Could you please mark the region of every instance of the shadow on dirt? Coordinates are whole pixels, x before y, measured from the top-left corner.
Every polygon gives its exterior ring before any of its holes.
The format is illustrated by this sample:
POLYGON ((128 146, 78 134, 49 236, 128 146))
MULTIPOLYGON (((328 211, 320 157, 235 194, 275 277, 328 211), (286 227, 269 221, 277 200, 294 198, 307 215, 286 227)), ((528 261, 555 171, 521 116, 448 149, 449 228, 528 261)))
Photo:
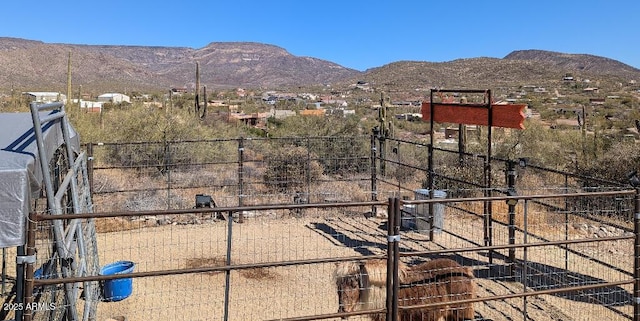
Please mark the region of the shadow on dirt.
MULTIPOLYGON (((466 266, 475 266, 474 273, 477 278, 521 283, 531 290, 550 290, 607 283, 608 281, 603 279, 534 261, 520 261, 515 263, 514 275, 511 275, 511 264, 496 264, 495 261, 506 262, 506 257, 494 251, 493 255, 494 264, 489 264, 485 261, 475 260, 459 254, 447 255, 422 256, 414 259, 410 263, 418 263, 439 257, 448 257, 466 266)), ((379 242, 367 241, 357 236, 365 234, 369 236, 382 230, 386 231, 386 225, 381 224, 377 227, 377 231, 359 231, 357 226, 331 225, 324 222, 312 224, 311 228, 338 245, 351 248, 358 253, 364 256, 378 254, 382 251, 386 251, 387 245, 384 241, 379 242)), ((631 293, 619 286, 605 286, 607 287, 589 288, 580 290, 576 292, 562 292, 551 294, 564 299, 601 305, 619 313, 614 307, 632 304, 633 300, 631 293)), ((406 252, 416 251, 415 249, 403 248, 401 245, 401 251, 406 252)), ((382 233, 380 239, 386 239, 386 234, 382 233)), ((479 255, 488 256, 486 251, 479 255)))

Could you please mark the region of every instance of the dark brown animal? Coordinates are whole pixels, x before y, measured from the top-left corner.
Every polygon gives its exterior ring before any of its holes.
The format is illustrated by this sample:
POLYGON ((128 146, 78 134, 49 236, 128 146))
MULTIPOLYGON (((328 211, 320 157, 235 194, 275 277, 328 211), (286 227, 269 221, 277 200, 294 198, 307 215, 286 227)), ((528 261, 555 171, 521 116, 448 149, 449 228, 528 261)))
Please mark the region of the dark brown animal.
MULTIPOLYGON (((419 320, 430 321, 454 321, 471 320, 475 317, 472 303, 457 303, 457 301, 476 297, 476 286, 471 268, 462 266, 450 259, 437 259, 410 267, 405 264, 399 263, 399 281, 398 306, 407 306, 446 302, 448 304, 436 308, 424 309, 398 310, 398 320, 405 321, 415 321, 419 320)), ((339 312, 350 312, 384 308, 386 303, 386 260, 369 260, 361 263, 350 262, 339 264, 336 269, 335 273, 339 302, 339 312)), ((385 319, 385 315, 381 313, 369 315, 373 321, 381 321, 385 319)))

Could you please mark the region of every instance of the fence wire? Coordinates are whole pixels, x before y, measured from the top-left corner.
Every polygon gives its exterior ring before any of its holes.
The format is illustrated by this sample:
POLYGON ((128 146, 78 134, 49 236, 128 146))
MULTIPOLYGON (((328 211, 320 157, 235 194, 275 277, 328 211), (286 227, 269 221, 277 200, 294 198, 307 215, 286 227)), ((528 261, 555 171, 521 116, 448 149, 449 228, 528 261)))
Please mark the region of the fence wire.
MULTIPOLYGON (((437 150, 435 156, 434 200, 428 200, 428 145, 395 140, 372 144, 369 137, 323 138, 243 139, 172 143, 106 144, 93 146, 93 183, 95 213, 82 218, 95 223, 95 235, 100 265, 123 261, 134 262, 131 295, 122 301, 108 302, 102 292, 95 319, 124 317, 128 320, 219 320, 338 319, 339 301, 335 276, 337 262, 382 258, 388 253, 387 216, 394 215, 385 204, 389 197, 402 197, 399 244, 403 262, 412 265, 444 256, 472 269, 478 285, 478 302, 474 303, 477 319, 578 320, 627 320, 633 316, 634 194, 618 187, 595 188, 574 177, 549 171, 541 186, 541 170, 532 166, 516 168, 515 188, 518 198, 514 204, 507 199, 487 199, 483 179, 484 157, 465 154, 461 168, 458 154, 437 150), (210 196, 212 202, 198 207, 198 195, 210 196), (561 293, 564 288, 580 289, 561 293)), ((503 196, 508 184, 505 161, 493 160, 491 197, 503 196)), ((43 253, 53 247, 48 220, 38 221, 38 267, 48 264, 43 253)), ((36 292, 54 298, 64 285, 36 286, 36 292)), ((92 274, 102 290, 107 281, 92 274)), ((368 316, 353 316, 354 320, 368 320, 368 316)), ((83 301, 77 301, 77 309, 82 312, 83 301)), ((67 262, 58 261, 55 269, 67 262)))

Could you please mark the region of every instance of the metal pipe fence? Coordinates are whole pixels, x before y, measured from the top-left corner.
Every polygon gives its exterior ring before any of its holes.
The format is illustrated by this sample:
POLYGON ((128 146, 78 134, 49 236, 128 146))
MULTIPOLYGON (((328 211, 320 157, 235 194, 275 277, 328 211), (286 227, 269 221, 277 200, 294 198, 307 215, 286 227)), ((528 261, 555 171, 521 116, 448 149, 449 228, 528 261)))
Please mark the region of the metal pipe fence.
POLYGON ((101 264, 126 260, 135 263, 134 272, 66 277, 42 275, 42 266, 59 267, 69 262, 35 262, 27 266, 27 291, 38 310, 25 316, 34 320, 58 320, 70 304, 82 311, 82 304, 59 299, 66 283, 101 287, 114 280, 132 280, 132 294, 121 302, 102 299, 97 308, 97 319, 125 317, 129 320, 169 319, 174 320, 300 320, 335 319, 344 316, 364 320, 373 312, 386 313, 391 321, 408 309, 435 309, 442 306, 438 303, 409 306, 397 300, 398 261, 411 265, 445 256, 473 269, 479 297, 467 300, 474 305, 477 319, 580 320, 637 320, 638 269, 638 192, 608 182, 528 165, 520 168, 511 160, 494 159, 491 188, 484 186, 484 156, 452 152, 409 141, 386 138, 382 146, 376 137, 319 137, 112 144, 90 144, 87 149, 95 212, 52 216, 44 210, 33 213, 28 251, 46 254, 54 245, 50 234, 53 220, 91 220, 101 264), (338 262, 387 258, 388 295, 380 298, 381 309, 340 313, 334 273, 338 262), (434 164, 428 172, 430 155, 434 164), (576 317, 575 310, 587 313, 576 317))
MULTIPOLYGON (((137 271, 121 274, 49 279, 39 279, 29 275, 35 293, 48 286, 82 282, 103 283, 118 279, 133 279, 133 294, 123 301, 98 303, 98 318, 126 316, 128 320, 166 319, 179 320, 228 320, 241 319, 264 320, 301 320, 334 319, 342 316, 363 317, 378 310, 364 310, 338 314, 338 295, 333 274, 336 263, 386 258, 392 287, 381 301, 391 321, 408 309, 437 309, 445 303, 407 305, 397 300, 397 261, 411 265, 437 258, 447 257, 473 269, 478 289, 478 297, 458 302, 474 304, 477 319, 524 318, 534 320, 623 320, 632 319, 637 307, 634 299, 636 276, 634 246, 638 239, 637 221, 621 229, 591 221, 587 215, 552 211, 536 202, 567 198, 616 197, 636 210, 637 194, 635 190, 609 192, 414 200, 391 199, 375 202, 317 203, 126 212, 70 214, 61 218, 94 219, 99 230, 109 220, 124 219, 108 232, 98 232, 98 242, 101 246, 101 262, 123 259, 135 261, 137 271), (428 229, 418 221, 426 217, 408 215, 406 209, 413 206, 427 208, 430 203, 445 217, 434 239, 428 239, 428 229), (193 215, 223 214, 224 219, 196 224, 156 226, 142 223, 168 215, 193 215), (493 245, 483 245, 482 221, 472 209, 481 206, 486 200, 494 206, 494 216, 500 223, 495 225, 493 245), (515 227, 500 219, 507 216, 506 203, 509 199, 517 201, 515 227), (365 217, 372 205, 387 212, 389 217, 365 217), (305 216, 292 216, 285 213, 304 211, 305 216), (243 223, 237 223, 241 212, 247 213, 243 223), (361 214, 344 216, 346 209, 361 214), (515 259, 509 259, 509 250, 515 250, 515 259), (514 237, 509 237, 509 227, 516 230, 514 237), (494 252, 493 261, 489 261, 489 252, 494 252), (137 222, 135 227, 124 222, 137 222)), ((60 218, 41 213, 32 217, 35 227, 60 218)), ((593 210, 606 203, 597 202, 593 210)))

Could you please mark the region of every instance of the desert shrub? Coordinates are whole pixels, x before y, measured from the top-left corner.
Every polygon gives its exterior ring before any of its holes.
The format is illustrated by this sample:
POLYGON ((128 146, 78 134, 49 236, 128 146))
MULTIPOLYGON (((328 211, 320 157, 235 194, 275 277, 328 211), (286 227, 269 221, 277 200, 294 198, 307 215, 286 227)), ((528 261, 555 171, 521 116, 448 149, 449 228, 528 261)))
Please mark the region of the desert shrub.
POLYGON ((578 172, 583 175, 595 177, 618 182, 622 184, 628 184, 628 179, 627 174, 633 170, 640 171, 640 151, 635 143, 622 141, 615 143, 605 152, 601 153, 597 159, 589 163, 578 164, 578 172))
POLYGON ((323 166, 324 174, 351 175, 370 171, 370 146, 369 137, 361 136, 345 136, 343 137, 324 137, 320 139, 311 139, 308 144, 311 151, 318 156, 317 161, 323 166))
POLYGON ((316 160, 322 165, 325 174, 336 174, 343 175, 366 172, 370 170, 370 139, 367 135, 370 131, 364 127, 355 116, 351 116, 343 118, 337 117, 318 117, 306 116, 304 117, 291 117, 284 119, 269 119, 270 128, 269 133, 271 137, 302 137, 293 144, 307 148, 317 156, 316 160))
POLYGON ((265 155, 266 169, 264 176, 265 183, 272 189, 282 192, 292 192, 300 189, 308 183, 312 183, 318 181, 322 175, 322 166, 316 161, 310 159, 317 158, 305 148, 292 146, 292 147, 275 150, 265 155))
POLYGON ((231 135, 235 138, 241 136, 236 128, 230 128, 226 123, 219 126, 206 126, 197 118, 185 111, 177 109, 169 113, 154 107, 147 107, 140 105, 133 105, 128 108, 112 110, 101 115, 83 115, 75 119, 74 124, 79 132, 83 142, 92 142, 123 143, 123 145, 101 148, 105 151, 101 160, 112 165, 132 167, 157 167, 159 171, 163 172, 171 166, 196 163, 215 160, 220 161, 226 161, 237 158, 237 141, 220 139, 231 135), (194 143, 189 141, 207 139, 217 138, 219 141, 203 143, 194 143))

